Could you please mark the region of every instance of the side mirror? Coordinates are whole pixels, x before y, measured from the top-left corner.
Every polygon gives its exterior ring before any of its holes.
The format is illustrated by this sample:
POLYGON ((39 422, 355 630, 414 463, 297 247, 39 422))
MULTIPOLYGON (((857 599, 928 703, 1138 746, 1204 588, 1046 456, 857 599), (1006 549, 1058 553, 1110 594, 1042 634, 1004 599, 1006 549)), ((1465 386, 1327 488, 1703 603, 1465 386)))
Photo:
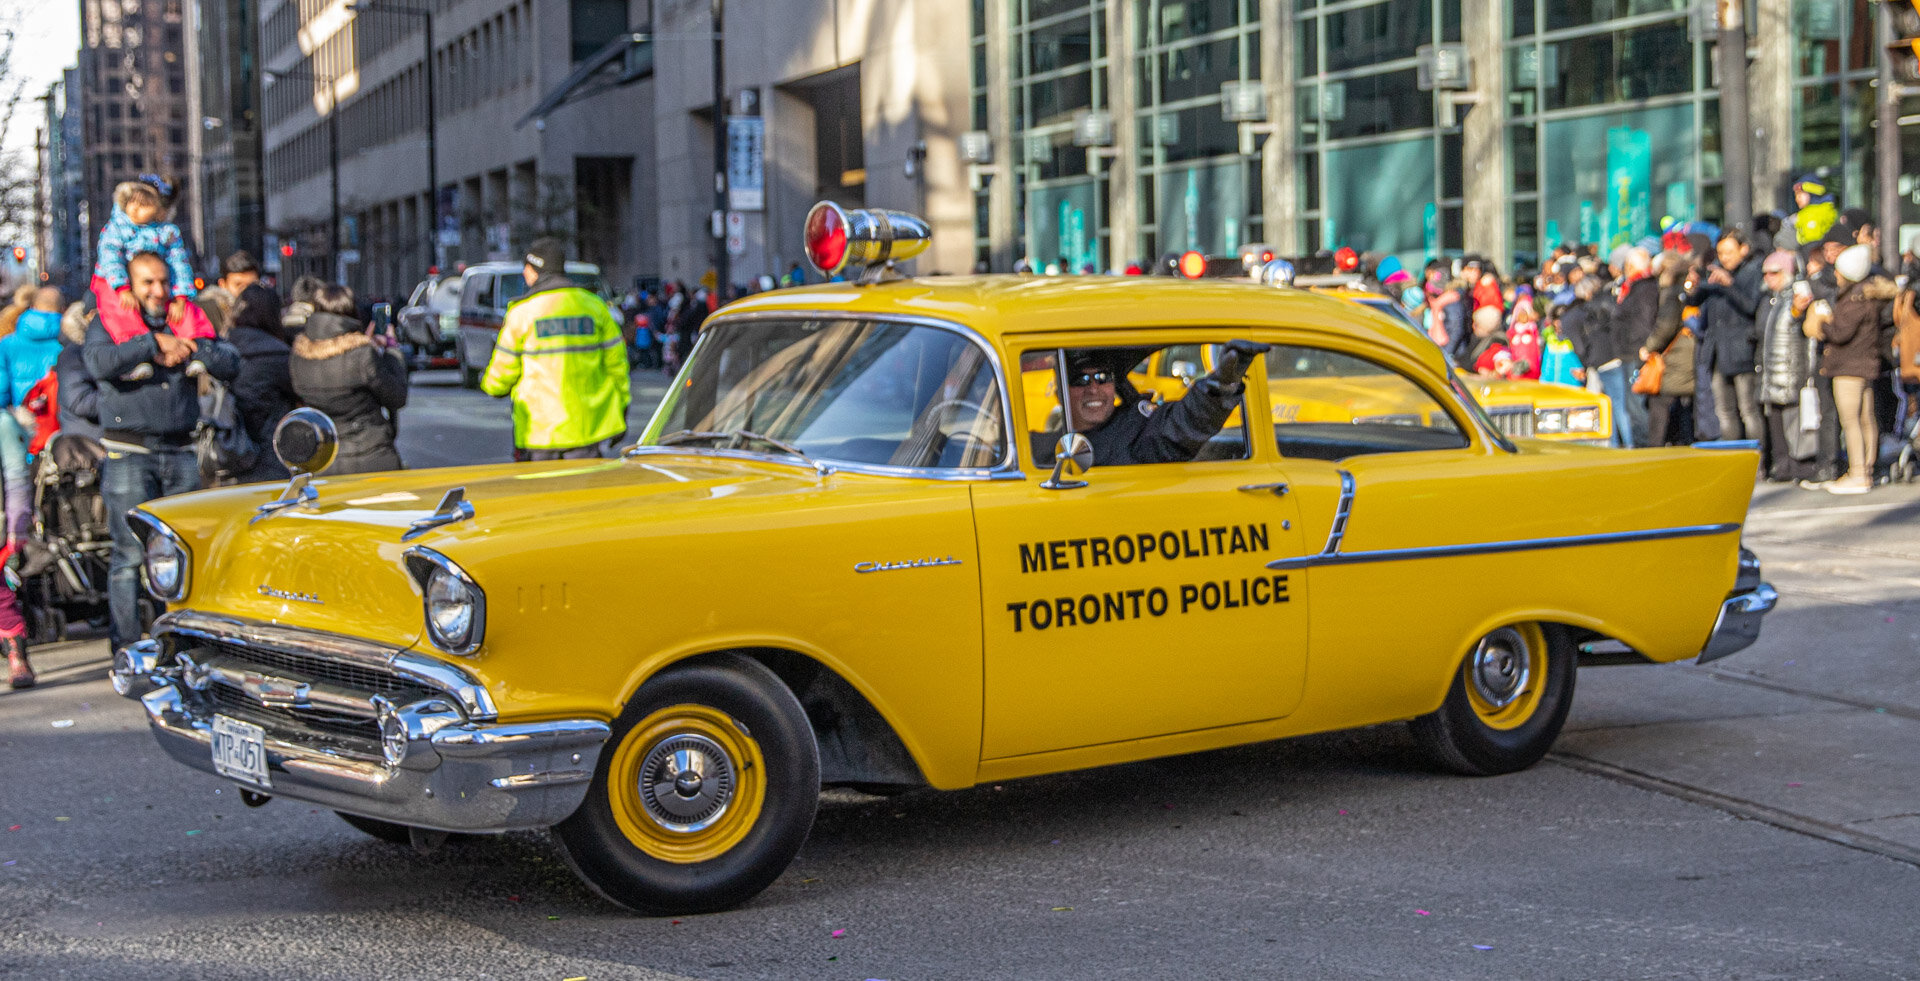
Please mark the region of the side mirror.
POLYGON ((1200 376, 1199 366, 1190 361, 1178 360, 1171 363, 1171 374, 1185 385, 1191 386, 1194 380, 1200 376))
POLYGON ((1042 488, 1051 490, 1072 489, 1087 486, 1087 482, 1078 478, 1091 470, 1094 464, 1094 451, 1089 439, 1081 433, 1069 433, 1062 436, 1056 444, 1054 469, 1049 479, 1041 484, 1042 488))
POLYGON ((276 456, 293 474, 319 474, 334 462, 338 444, 337 429, 328 415, 309 406, 293 409, 283 417, 273 432, 271 443, 276 456))

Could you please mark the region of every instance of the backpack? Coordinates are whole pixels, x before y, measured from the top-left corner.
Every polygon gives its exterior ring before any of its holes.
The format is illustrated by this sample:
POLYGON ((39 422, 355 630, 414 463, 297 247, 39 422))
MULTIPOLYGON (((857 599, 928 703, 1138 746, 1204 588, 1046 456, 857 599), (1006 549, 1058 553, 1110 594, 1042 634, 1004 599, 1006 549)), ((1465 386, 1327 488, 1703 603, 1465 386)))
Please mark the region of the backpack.
POLYGON ((208 485, 231 481, 253 468, 259 457, 259 448, 247 432, 240 417, 236 401, 225 384, 208 375, 201 401, 201 418, 194 431, 193 444, 203 478, 208 485))

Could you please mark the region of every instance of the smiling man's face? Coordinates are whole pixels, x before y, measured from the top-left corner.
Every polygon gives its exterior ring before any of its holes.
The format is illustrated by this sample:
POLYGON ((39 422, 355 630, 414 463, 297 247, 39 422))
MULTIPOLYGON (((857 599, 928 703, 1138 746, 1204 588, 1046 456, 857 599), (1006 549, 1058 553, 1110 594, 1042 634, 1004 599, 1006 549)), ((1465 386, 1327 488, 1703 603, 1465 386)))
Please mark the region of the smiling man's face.
POLYGON ((1071 415, 1075 431, 1083 432, 1098 429, 1111 418, 1116 408, 1116 389, 1112 373, 1105 369, 1089 365, 1070 368, 1068 372, 1068 393, 1071 415))

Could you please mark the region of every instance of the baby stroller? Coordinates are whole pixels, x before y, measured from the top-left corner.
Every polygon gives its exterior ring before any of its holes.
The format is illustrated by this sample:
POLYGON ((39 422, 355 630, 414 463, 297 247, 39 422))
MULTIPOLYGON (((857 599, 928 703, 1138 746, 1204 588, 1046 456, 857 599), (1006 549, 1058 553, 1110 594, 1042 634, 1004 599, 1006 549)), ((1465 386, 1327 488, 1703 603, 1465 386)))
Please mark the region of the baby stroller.
POLYGON ((41 644, 65 639, 68 624, 79 620, 103 624, 108 614, 107 586, 111 539, 100 483, 100 465, 106 454, 100 443, 85 436, 59 433, 44 447, 33 466, 33 532, 22 544, 23 558, 18 593, 29 630, 29 644, 41 644))

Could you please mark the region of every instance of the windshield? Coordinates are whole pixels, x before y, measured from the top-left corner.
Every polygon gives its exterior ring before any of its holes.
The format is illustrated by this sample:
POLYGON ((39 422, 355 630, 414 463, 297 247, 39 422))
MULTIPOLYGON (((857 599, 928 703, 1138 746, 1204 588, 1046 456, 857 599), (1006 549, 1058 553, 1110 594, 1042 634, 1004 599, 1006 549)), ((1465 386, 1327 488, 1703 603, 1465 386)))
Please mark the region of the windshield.
POLYGON ((915 468, 978 469, 999 465, 1007 453, 1001 394, 988 353, 957 332, 935 327, 870 321, 805 319, 722 323, 709 331, 644 443, 660 446, 702 438, 747 437, 762 446, 778 440, 816 460, 915 468))

